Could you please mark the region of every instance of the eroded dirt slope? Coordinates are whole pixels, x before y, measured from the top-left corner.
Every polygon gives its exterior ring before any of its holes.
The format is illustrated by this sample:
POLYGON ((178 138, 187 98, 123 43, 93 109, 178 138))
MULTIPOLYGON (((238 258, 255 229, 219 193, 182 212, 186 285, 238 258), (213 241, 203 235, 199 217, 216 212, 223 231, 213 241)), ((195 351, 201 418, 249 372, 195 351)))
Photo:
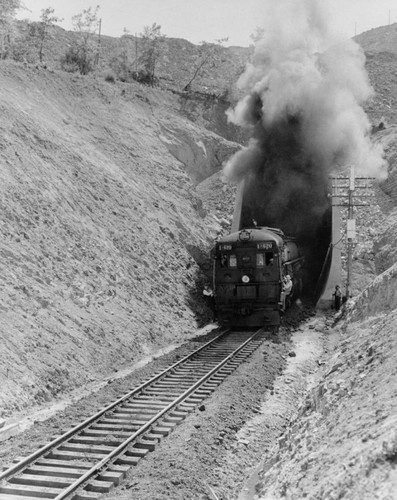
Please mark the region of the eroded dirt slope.
POLYGON ((0 332, 2 344, 0 356, 0 416, 7 417, 13 410, 50 400, 56 394, 104 376, 156 348, 192 335, 202 322, 203 307, 196 289, 200 263, 204 260, 218 228, 215 220, 208 218, 196 193, 194 176, 206 175, 220 169, 222 162, 237 146, 179 116, 177 97, 138 85, 113 85, 103 81, 3 62, 0 68, 0 177, 0 306, 2 317, 0 332))
POLYGON ((341 317, 334 330, 338 337, 330 356, 325 357, 320 363, 319 380, 308 389, 306 397, 291 420, 284 436, 268 455, 261 473, 261 483, 257 486, 258 496, 261 500, 287 499, 334 499, 345 498, 350 500, 375 499, 393 500, 397 498, 397 445, 396 422, 397 409, 396 330, 397 323, 396 306, 396 290, 397 268, 394 266, 380 276, 348 306, 346 313, 341 317))

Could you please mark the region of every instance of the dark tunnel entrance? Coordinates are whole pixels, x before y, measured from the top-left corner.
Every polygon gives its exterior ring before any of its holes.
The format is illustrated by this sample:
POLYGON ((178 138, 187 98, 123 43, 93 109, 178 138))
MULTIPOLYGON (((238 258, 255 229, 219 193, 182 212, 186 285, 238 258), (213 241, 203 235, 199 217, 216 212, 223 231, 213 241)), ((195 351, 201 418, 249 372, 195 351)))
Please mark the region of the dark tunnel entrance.
MULTIPOLYGON (((296 238, 300 251, 305 258, 303 295, 305 299, 315 303, 319 298, 325 287, 328 277, 331 259, 330 251, 332 238, 332 210, 328 182, 313 182, 313 179, 306 179, 307 182, 299 183, 296 189, 288 189, 288 196, 274 197, 275 192, 283 192, 279 185, 273 183, 269 186, 268 180, 260 182, 255 174, 245 179, 243 190, 239 229, 256 226, 267 226, 281 229, 286 235, 296 238)), ((279 177, 276 183, 283 182, 279 177)))

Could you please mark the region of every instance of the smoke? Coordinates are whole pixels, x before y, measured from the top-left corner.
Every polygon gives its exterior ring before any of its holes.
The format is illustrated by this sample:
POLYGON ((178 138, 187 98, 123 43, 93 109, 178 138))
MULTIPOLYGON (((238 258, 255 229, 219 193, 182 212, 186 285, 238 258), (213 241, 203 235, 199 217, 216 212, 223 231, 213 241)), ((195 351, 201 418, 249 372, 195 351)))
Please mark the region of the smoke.
POLYGON ((240 227, 251 227, 254 219, 260 226, 280 227, 286 234, 296 237, 307 262, 306 290, 311 292, 317 287, 316 279, 323 274, 323 266, 331 240, 331 216, 329 190, 329 176, 344 171, 349 164, 353 164, 357 175, 373 176, 382 179, 386 174, 386 165, 381 148, 370 141, 371 125, 362 107, 363 103, 372 96, 372 91, 365 69, 365 57, 359 46, 352 40, 340 42, 332 31, 331 17, 324 9, 325 0, 264 0, 267 10, 266 23, 264 27, 265 36, 256 45, 252 63, 248 64, 238 83, 244 97, 228 115, 230 121, 249 130, 251 138, 247 146, 232 157, 225 167, 224 172, 227 178, 237 182, 244 179, 240 227))
POLYGON ((246 96, 228 113, 229 121, 249 129, 252 137, 247 147, 233 156, 224 169, 227 178, 236 181, 246 178, 259 178, 265 188, 271 188, 275 202, 294 196, 296 189, 315 194, 313 188, 323 190, 329 175, 340 171, 343 166, 354 164, 358 174, 383 178, 386 173, 386 165, 381 147, 373 144, 370 139, 371 124, 361 105, 373 94, 365 69, 365 59, 361 48, 351 39, 338 44, 336 37, 332 32, 330 17, 319 0, 267 0, 267 20, 264 30, 265 36, 256 45, 252 63, 251 62, 237 84, 246 96))

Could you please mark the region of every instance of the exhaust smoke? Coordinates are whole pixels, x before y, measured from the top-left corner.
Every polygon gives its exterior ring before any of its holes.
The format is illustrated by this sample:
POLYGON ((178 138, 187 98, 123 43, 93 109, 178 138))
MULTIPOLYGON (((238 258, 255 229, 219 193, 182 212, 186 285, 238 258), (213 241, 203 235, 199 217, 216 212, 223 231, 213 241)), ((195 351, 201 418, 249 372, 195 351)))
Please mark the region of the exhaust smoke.
POLYGON ((253 219, 260 225, 279 227, 287 234, 296 236, 307 248, 307 254, 315 268, 321 266, 330 241, 331 223, 330 219, 329 176, 338 173, 349 164, 355 164, 356 174, 385 178, 386 166, 381 148, 370 141, 371 124, 361 105, 373 94, 365 69, 365 57, 360 47, 352 40, 338 41, 331 29, 330 14, 324 10, 324 3, 317 0, 268 0, 265 4, 267 8, 264 38, 257 42, 252 63, 248 64, 237 85, 245 95, 228 114, 229 121, 251 130, 251 138, 247 146, 232 157, 223 170, 227 179, 237 182, 244 180, 244 189, 241 226, 252 226, 253 219))

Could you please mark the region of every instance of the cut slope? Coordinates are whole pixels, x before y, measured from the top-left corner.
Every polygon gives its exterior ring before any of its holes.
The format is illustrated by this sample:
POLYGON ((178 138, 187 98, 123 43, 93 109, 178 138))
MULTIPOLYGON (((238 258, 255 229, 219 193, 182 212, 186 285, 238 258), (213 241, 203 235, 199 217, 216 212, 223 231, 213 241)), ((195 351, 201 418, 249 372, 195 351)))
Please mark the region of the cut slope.
POLYGON ((396 305, 396 289, 397 267, 395 266, 380 276, 349 306, 347 316, 339 324, 337 330, 339 338, 332 354, 326 362, 320 361, 321 376, 319 382, 307 392, 307 397, 289 423, 286 433, 279 441, 279 446, 272 450, 273 461, 265 464, 257 490, 260 500, 274 500, 284 498, 293 500, 346 498, 350 500, 395 499, 397 488, 397 439, 396 426, 397 404, 397 373, 396 366, 397 338, 395 334, 397 324, 396 305))
POLYGON ((2 63, 0 70, 1 143, 0 294, 2 347, 0 357, 0 403, 4 417, 14 409, 51 399, 54 395, 108 374, 158 347, 193 334, 198 323, 192 305, 200 297, 196 294, 197 262, 205 258, 212 240, 192 181, 186 171, 218 169, 231 144, 177 116, 178 100, 171 95, 137 85, 116 86, 93 79, 2 63), (179 147, 178 131, 184 129, 183 151, 179 147), (220 156, 217 164, 212 164, 215 152, 220 156))

